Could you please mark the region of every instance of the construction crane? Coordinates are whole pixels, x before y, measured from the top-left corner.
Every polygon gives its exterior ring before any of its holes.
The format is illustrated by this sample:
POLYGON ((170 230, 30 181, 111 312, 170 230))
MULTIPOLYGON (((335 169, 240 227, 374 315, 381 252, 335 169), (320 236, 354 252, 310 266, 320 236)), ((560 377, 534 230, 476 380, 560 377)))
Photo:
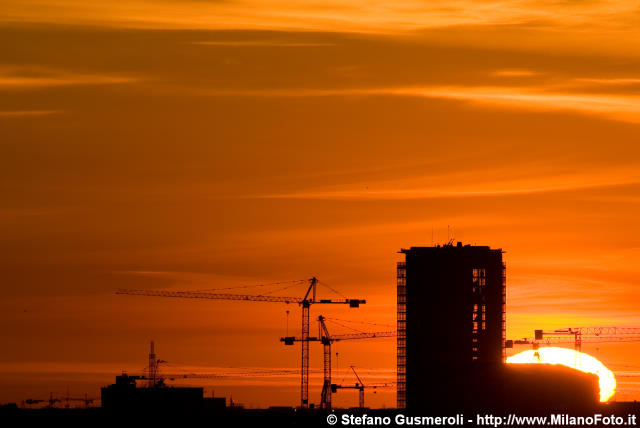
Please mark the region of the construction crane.
MULTIPOLYGON (((275 370, 271 371, 254 371, 238 372, 216 373, 168 373, 158 374, 155 383, 152 387, 159 388, 165 387, 165 380, 174 381, 184 379, 213 379, 234 378, 249 377, 253 378, 258 377, 283 376, 295 374, 299 374, 299 370, 275 370)), ((147 375, 135 376, 128 376, 135 380, 145 380, 149 382, 151 380, 147 375)))
POLYGON ((332 407, 331 398, 332 398, 331 385, 331 381, 332 375, 331 371, 332 367, 331 360, 331 344, 332 342, 331 337, 325 323, 325 319, 321 314, 318 318, 319 328, 319 336, 323 345, 323 385, 321 393, 321 408, 330 411, 332 407))
POLYGON ((88 407, 96 400, 92 398, 88 398, 86 392, 84 398, 78 397, 72 397, 67 394, 65 397, 54 397, 51 392, 49 399, 32 399, 30 398, 22 401, 23 408, 26 404, 27 405, 31 406, 36 404, 47 403, 47 407, 51 408, 55 407, 56 403, 60 403, 65 402, 65 407, 69 409, 69 402, 73 401, 80 402, 84 403, 85 407, 88 407))
POLYGON ((241 372, 213 373, 161 373, 158 366, 162 363, 169 364, 164 360, 158 359, 155 353, 154 341, 150 341, 149 364, 142 375, 127 376, 135 382, 136 380, 147 381, 147 387, 152 388, 165 386, 165 379, 173 381, 177 379, 197 379, 216 378, 247 377, 278 376, 293 374, 299 374, 298 370, 283 369, 275 370, 249 370, 241 372))
POLYGON ((513 347, 513 345, 532 345, 535 349, 541 344, 547 345, 573 343, 576 351, 581 352, 582 347, 582 343, 586 343, 631 342, 640 341, 640 328, 626 327, 580 327, 576 328, 557 329, 552 331, 534 330, 534 338, 525 338, 517 340, 509 340, 505 342, 505 348, 513 347), (567 336, 574 336, 568 340, 567 336))
POLYGON ((321 342, 323 346, 323 385, 321 395, 321 408, 327 410, 331 410, 332 377, 331 368, 331 346, 333 342, 344 340, 365 339, 389 337, 396 337, 397 333, 393 331, 367 332, 356 333, 337 335, 330 335, 325 322, 326 318, 321 315, 318 317, 319 329, 319 333, 318 337, 308 337, 306 338, 290 336, 279 339, 286 345, 292 345, 296 342, 307 341, 305 342, 317 341, 321 342))
POLYGON ((29 398, 25 400, 22 401, 22 406, 24 409, 25 405, 27 405, 31 406, 36 404, 45 403, 45 402, 49 404, 49 407, 53 407, 54 403, 60 400, 56 399, 55 399, 51 396, 49 400, 41 399, 35 399, 29 398))
POLYGON ((152 387, 156 386, 159 380, 158 374, 159 372, 159 364, 167 362, 156 358, 154 347, 154 341, 151 341, 150 343, 149 362, 147 370, 148 383, 148 387, 152 387))
POLYGON ((356 377, 357 381, 354 385, 346 385, 330 384, 330 390, 332 393, 336 393, 338 389, 357 389, 359 396, 359 408, 364 408, 364 394, 365 388, 371 388, 386 387, 393 386, 393 384, 373 384, 365 385, 355 370, 355 368, 352 364, 350 367, 356 377))
POLYGON ((265 295, 250 295, 219 293, 215 293, 204 291, 179 291, 153 290, 119 289, 116 294, 181 298, 227 300, 282 303, 297 303, 302 307, 301 348, 301 408, 308 408, 309 360, 309 316, 311 304, 346 304, 353 308, 358 308, 360 304, 365 304, 367 300, 361 299, 354 299, 346 298, 342 300, 320 299, 316 299, 316 292, 318 281, 317 277, 313 277, 309 280, 309 285, 303 298, 265 295))
POLYGON ((94 399, 92 398, 88 398, 86 392, 84 398, 78 397, 71 397, 67 394, 68 395, 63 398, 57 400, 60 401, 65 401, 65 407, 69 409, 69 402, 73 401, 80 402, 84 403, 85 408, 90 406, 94 401, 94 399))
POLYGON ((162 377, 173 381, 179 379, 204 379, 223 378, 246 377, 259 377, 282 376, 294 374, 298 374, 299 370, 275 370, 271 371, 250 371, 244 372, 212 373, 193 373, 171 374, 163 375, 162 377))

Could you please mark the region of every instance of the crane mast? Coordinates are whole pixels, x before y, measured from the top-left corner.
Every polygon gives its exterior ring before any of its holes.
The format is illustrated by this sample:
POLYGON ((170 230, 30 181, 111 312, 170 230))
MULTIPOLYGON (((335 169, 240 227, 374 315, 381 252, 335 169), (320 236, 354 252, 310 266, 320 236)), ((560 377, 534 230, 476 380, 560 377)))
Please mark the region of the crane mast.
POLYGON ((360 408, 364 408, 364 390, 365 386, 364 384, 359 377, 353 365, 352 364, 351 368, 359 383, 355 385, 357 386, 360 385, 359 392, 359 406, 360 408))
POLYGON ((331 410, 331 400, 332 396, 331 391, 331 337, 324 322, 324 318, 321 314, 318 318, 319 324, 319 337, 321 338, 321 342, 323 346, 323 385, 321 395, 321 408, 327 410, 331 410))
POLYGON ((325 323, 326 318, 321 315, 318 317, 319 329, 319 337, 296 337, 290 336, 279 339, 286 345, 292 345, 296 342, 307 343, 319 341, 323 346, 323 386, 321 394, 321 408, 327 410, 331 410, 332 406, 331 402, 333 389, 332 385, 331 360, 331 346, 333 342, 344 340, 367 339, 389 337, 396 337, 397 333, 393 331, 368 332, 336 335, 330 335, 327 327, 325 323))
POLYGON ((316 296, 317 278, 313 277, 301 304, 302 308, 302 325, 301 332, 303 340, 301 342, 301 407, 305 408, 308 407, 309 402, 308 397, 309 375, 309 341, 307 340, 309 336, 310 320, 310 306, 315 300, 316 296), (307 299, 311 291, 312 293, 312 300, 307 299))
POLYGON ((156 355, 154 349, 154 341, 151 341, 150 344, 149 362, 148 369, 148 387, 152 387, 156 386, 157 380, 157 370, 156 355))

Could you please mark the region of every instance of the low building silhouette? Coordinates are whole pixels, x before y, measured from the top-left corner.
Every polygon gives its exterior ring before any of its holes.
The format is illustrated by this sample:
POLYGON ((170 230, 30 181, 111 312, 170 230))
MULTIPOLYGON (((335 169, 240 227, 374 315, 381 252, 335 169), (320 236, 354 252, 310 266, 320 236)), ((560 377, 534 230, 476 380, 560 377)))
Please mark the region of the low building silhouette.
MULTIPOLYGON (((152 387, 138 387, 136 381, 142 377, 124 374, 116 377, 116 383, 101 389, 101 405, 103 409, 111 411, 124 411, 129 412, 135 410, 150 410, 168 412, 175 411, 198 410, 204 407, 203 387, 171 387, 160 383, 152 387)), ((221 403, 210 404, 208 401, 207 405, 218 405, 221 403)))

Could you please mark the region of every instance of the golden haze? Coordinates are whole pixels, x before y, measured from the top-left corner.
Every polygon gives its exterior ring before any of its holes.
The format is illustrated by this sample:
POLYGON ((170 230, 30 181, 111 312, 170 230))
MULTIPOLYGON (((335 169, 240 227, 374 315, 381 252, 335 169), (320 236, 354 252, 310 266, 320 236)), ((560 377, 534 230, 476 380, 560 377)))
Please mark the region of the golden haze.
MULTIPOLYGON (((353 0, 336 2, 135 0, 131 1, 5 0, 0 2, 0 188, 0 266, 3 273, 0 307, 0 402, 15 401, 51 391, 94 392, 122 369, 137 371, 144 365, 149 339, 155 339, 160 358, 207 370, 229 367, 298 367, 299 349, 284 349, 277 339, 286 332, 286 309, 290 309, 290 329, 298 328, 299 308, 276 305, 138 298, 112 295, 115 288, 211 288, 317 276, 344 294, 369 300, 358 312, 339 309, 324 314, 394 326, 396 251, 403 247, 446 241, 449 224, 456 240, 504 248, 508 275, 508 337, 532 336, 532 329, 590 325, 640 326, 638 314, 640 167, 640 82, 638 8, 634 1, 557 2, 403 1, 391 5, 353 0)), ((357 366, 371 378, 392 379, 396 356, 392 339, 338 345, 340 367, 357 366)), ((253 388, 240 381, 211 384, 218 392, 256 406, 297 403, 296 381, 274 383, 265 379, 253 388)), ((584 347, 614 371, 636 372, 637 343, 584 347)), ((615 399, 640 399, 635 381, 620 381, 615 399)), ((369 397, 371 406, 395 405, 392 391, 369 397)), ((337 405, 352 405, 356 398, 338 394, 337 405)), ((321 367, 317 348, 312 367, 321 367)))

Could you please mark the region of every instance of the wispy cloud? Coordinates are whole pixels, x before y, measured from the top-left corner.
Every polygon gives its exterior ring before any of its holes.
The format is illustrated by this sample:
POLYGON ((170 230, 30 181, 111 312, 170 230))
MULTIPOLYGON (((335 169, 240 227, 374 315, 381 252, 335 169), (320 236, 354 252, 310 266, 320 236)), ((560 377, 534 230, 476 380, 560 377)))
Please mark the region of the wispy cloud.
POLYGON ((600 85, 636 85, 640 84, 640 78, 576 78, 575 81, 580 82, 593 84, 600 85))
POLYGON ((63 113, 59 110, 4 110, 0 112, 0 117, 7 117, 9 118, 13 117, 18 118, 25 117, 42 116, 46 116, 63 113))
POLYGON ((599 115, 614 120, 636 123, 640 123, 640 96, 634 95, 620 95, 552 92, 541 90, 537 88, 523 87, 510 88, 506 87, 470 87, 450 86, 452 87, 410 88, 399 88, 391 92, 400 95, 434 97, 461 100, 503 107, 540 111, 572 111, 586 114, 599 115))
POLYGON ((640 124, 640 95, 608 94, 601 94, 570 92, 564 92, 535 87, 479 86, 413 86, 407 87, 343 88, 312 89, 308 88, 262 89, 250 89, 228 90, 224 89, 200 90, 195 92, 212 96, 269 97, 327 97, 388 96, 411 97, 458 100, 501 108, 543 112, 552 112, 565 111, 600 116, 606 119, 640 124))
POLYGON ((502 196, 567 191, 640 183, 640 167, 634 166, 612 170, 590 171, 543 175, 535 174, 525 177, 511 177, 492 175, 489 171, 484 179, 478 177, 483 176, 474 170, 475 181, 463 173, 426 176, 408 179, 378 182, 364 182, 353 185, 309 190, 288 193, 267 195, 263 198, 321 199, 328 200, 397 200, 497 196, 502 196))
POLYGON ((539 75, 540 73, 532 70, 524 69, 503 69, 499 70, 496 70, 490 73, 490 76, 499 77, 527 77, 539 75))
POLYGON ((216 41, 202 41, 192 42, 192 44, 210 46, 240 47, 318 47, 324 47, 335 46, 335 43, 305 42, 282 41, 274 40, 255 40, 233 41, 225 41, 220 40, 216 41))
POLYGON ((366 0, 326 1, 321 3, 305 1, 293 2, 286 0, 267 2, 244 0, 231 2, 221 1, 168 1, 136 0, 115 3, 107 0, 96 0, 80 3, 69 0, 10 0, 3 3, 4 20, 13 21, 72 23, 129 27, 178 28, 278 28, 316 29, 329 28, 335 31, 401 32, 424 28, 438 28, 465 25, 507 25, 535 23, 546 23, 557 26, 571 26, 598 23, 605 26, 616 28, 634 23, 628 17, 636 11, 637 5, 632 1, 604 1, 581 3, 549 1, 535 3, 524 0, 511 2, 470 0, 424 2, 412 0, 379 5, 366 0))
POLYGON ((0 68, 0 89, 8 90, 15 89, 33 89, 49 87, 84 85, 105 85, 129 83, 138 81, 140 79, 129 76, 123 76, 104 74, 86 74, 39 68, 35 69, 23 68, 0 68))

